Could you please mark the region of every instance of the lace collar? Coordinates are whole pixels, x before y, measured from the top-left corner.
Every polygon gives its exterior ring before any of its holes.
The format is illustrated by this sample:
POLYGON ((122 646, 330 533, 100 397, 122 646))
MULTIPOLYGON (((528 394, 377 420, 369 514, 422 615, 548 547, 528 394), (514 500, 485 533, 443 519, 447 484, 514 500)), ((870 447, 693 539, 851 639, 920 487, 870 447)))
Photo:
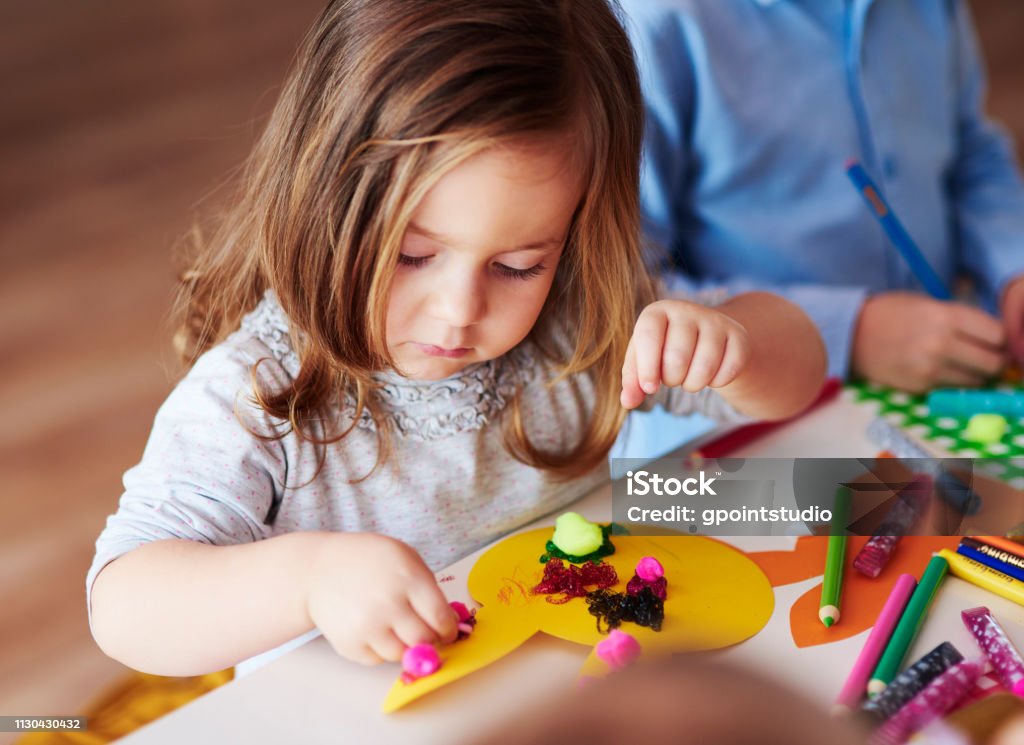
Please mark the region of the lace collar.
MULTIPOLYGON (((374 377, 381 383, 377 396, 382 410, 397 435, 418 440, 432 440, 482 428, 506 406, 520 388, 528 383, 537 373, 538 365, 532 344, 524 343, 499 358, 471 365, 451 377, 437 381, 418 381, 405 378, 394 372, 375 373, 374 377)), ((294 346, 289 319, 271 289, 267 291, 258 306, 241 320, 241 329, 261 341, 291 378, 297 377, 301 363, 294 346)), ((374 430, 375 422, 365 410, 356 425, 361 429, 374 430)), ((345 407, 350 415, 355 412, 355 397, 346 391, 345 407)))

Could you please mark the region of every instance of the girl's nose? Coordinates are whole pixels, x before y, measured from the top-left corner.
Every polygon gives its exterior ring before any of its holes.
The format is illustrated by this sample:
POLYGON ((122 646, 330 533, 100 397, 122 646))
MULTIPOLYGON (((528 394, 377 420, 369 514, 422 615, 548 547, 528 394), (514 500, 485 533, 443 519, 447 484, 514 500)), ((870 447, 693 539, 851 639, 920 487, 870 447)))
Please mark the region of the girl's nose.
POLYGON ((457 275, 442 278, 433 289, 433 306, 435 315, 441 320, 453 327, 466 327, 479 323, 486 312, 486 295, 485 282, 474 272, 462 272, 457 275))

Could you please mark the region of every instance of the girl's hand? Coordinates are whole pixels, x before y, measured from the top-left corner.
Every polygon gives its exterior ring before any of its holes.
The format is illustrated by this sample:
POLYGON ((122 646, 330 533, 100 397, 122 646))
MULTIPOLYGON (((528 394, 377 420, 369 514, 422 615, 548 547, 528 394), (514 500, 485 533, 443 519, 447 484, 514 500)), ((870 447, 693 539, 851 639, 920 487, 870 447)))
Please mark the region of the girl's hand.
POLYGON ((307 605, 310 618, 339 655, 361 664, 375 664, 385 660, 398 661, 407 647, 420 643, 450 643, 457 637, 457 616, 440 589, 433 574, 416 551, 400 541, 372 533, 338 533, 327 536, 315 559, 308 588, 307 605))
POLYGON ((628 347, 622 371, 621 404, 629 410, 643 402, 645 395, 655 393, 660 385, 681 386, 687 391, 696 392, 708 386, 715 388, 725 386, 734 380, 746 364, 750 355, 750 344, 746 329, 737 321, 714 309, 681 300, 661 300, 648 306, 641 312, 628 347))

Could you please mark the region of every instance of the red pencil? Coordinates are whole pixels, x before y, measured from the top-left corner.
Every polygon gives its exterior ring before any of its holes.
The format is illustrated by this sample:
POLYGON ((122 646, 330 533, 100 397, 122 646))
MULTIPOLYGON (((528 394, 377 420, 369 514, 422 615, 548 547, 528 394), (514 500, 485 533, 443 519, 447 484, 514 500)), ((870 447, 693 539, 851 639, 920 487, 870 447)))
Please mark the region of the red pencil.
POLYGON ((842 388, 841 381, 837 378, 829 378, 825 382, 819 395, 813 403, 799 415, 788 419, 768 422, 760 422, 740 427, 698 448, 692 455, 697 457, 710 458, 722 458, 739 448, 783 426, 836 397, 842 388))

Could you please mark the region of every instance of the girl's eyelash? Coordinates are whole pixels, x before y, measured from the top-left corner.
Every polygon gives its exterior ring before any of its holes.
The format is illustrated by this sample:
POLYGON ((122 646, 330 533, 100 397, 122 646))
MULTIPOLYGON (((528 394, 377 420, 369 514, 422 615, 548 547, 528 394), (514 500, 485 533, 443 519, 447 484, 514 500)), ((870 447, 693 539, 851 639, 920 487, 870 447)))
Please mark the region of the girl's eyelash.
POLYGON ((545 267, 542 262, 536 265, 527 269, 517 269, 501 264, 495 264, 496 270, 503 276, 510 279, 514 279, 525 280, 533 278, 542 273, 545 267))
MULTIPOLYGON (((527 280, 537 276, 543 272, 545 268, 544 263, 540 263, 527 269, 517 269, 501 264, 494 265, 497 272, 502 276, 509 279, 527 280)), ((429 256, 408 256, 403 254, 399 254, 399 264, 411 267, 422 267, 431 257, 429 256)))
POLYGON ((415 267, 423 266, 430 257, 426 256, 415 257, 402 254, 399 254, 399 264, 415 267))

